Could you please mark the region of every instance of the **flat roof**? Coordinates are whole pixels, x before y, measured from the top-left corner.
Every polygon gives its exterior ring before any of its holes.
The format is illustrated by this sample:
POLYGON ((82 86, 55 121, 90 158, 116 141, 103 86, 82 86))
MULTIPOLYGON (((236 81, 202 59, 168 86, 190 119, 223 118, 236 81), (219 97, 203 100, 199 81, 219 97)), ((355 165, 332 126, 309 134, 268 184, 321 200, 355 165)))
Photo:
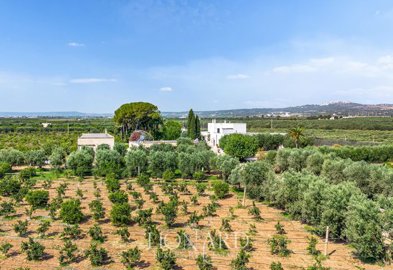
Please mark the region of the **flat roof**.
POLYGON ((100 138, 113 138, 113 136, 109 134, 105 133, 85 133, 83 134, 78 138, 83 139, 98 138, 102 139, 100 138))

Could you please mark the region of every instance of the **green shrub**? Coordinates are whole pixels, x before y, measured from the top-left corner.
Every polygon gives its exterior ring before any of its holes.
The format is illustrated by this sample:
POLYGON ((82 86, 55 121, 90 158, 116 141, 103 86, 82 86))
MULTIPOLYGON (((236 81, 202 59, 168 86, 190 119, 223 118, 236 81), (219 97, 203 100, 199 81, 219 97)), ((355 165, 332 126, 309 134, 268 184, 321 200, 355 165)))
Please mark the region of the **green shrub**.
POLYGON ((104 236, 101 228, 98 224, 94 224, 94 226, 90 228, 88 232, 93 241, 97 241, 103 243, 105 240, 105 236, 104 236))
POLYGON ((128 242, 130 237, 130 234, 127 228, 128 227, 124 227, 119 229, 116 231, 116 234, 120 236, 123 242, 128 242))
POLYGON ((270 269, 273 270, 284 270, 282 266, 281 262, 272 262, 270 266, 270 269))
POLYGON ((23 221, 19 220, 18 220, 16 224, 14 224, 14 231, 21 237, 25 236, 27 234, 28 226, 29 223, 28 220, 23 221))
POLYGON ((210 256, 206 255, 199 254, 197 258, 196 259, 196 263, 198 267, 199 270, 213 270, 214 268, 212 262, 212 260, 210 256))
POLYGON ((248 253, 243 249, 241 249, 237 255, 236 258, 231 261, 231 268, 234 270, 246 270, 248 269, 247 265, 249 262, 250 254, 248 253))
POLYGON ((162 178, 166 181, 170 181, 175 179, 175 173, 171 170, 167 170, 163 173, 162 178))
POLYGON ((207 184, 205 183, 197 183, 196 186, 196 188, 198 195, 203 195, 205 192, 207 188, 207 184))
POLYGON ((81 204, 79 200, 74 199, 70 199, 62 203, 60 211, 60 217, 65 223, 72 224, 80 223, 83 220, 84 216, 82 212, 81 211, 81 204))
POLYGON ((13 246, 13 245, 7 242, 2 242, 0 245, 0 252, 6 257, 10 256, 9 255, 8 252, 13 246))
POLYGON ((204 172, 202 171, 197 171, 193 173, 193 179, 198 180, 196 181, 205 180, 206 178, 206 176, 204 172))
POLYGON ((26 200, 34 209, 43 208, 47 207, 47 206, 49 199, 49 192, 46 190, 33 190, 28 192, 25 198, 26 198, 26 200))
POLYGON ((140 260, 141 258, 141 251, 136 247, 134 248, 128 249, 127 251, 123 251, 121 254, 121 261, 125 267, 129 270, 133 270, 134 268, 140 260))
POLYGON ((5 201, 0 204, 0 215, 3 216, 7 216, 13 213, 16 213, 15 206, 14 208, 14 203, 10 201, 10 202, 5 201))
POLYGON ((217 197, 217 198, 222 199, 226 197, 229 191, 229 184, 222 181, 214 181, 212 184, 213 189, 214 193, 217 197))
POLYGON ((22 242, 21 247, 22 252, 23 252, 27 254, 27 258, 29 261, 33 260, 35 261, 43 259, 45 247, 39 243, 35 241, 31 238, 29 238, 28 242, 22 242))
POLYGON ((268 243, 270 246, 271 250, 271 254, 276 255, 278 255, 282 257, 286 257, 290 255, 292 253, 287 247, 290 242, 290 240, 288 240, 287 236, 283 235, 274 235, 272 238, 268 239, 268 243))
POLYGON ((167 226, 169 227, 173 225, 177 216, 177 205, 174 201, 170 201, 162 206, 161 211, 161 212, 164 216, 164 219, 167 226))
POLYGON ((82 233, 82 231, 79 226, 80 225, 76 224, 71 226, 66 226, 61 234, 61 238, 66 239, 71 239, 76 240, 80 238, 82 233))
POLYGON ((42 220, 40 223, 39 227, 37 228, 37 232, 38 232, 41 238, 44 238, 45 237, 45 233, 48 231, 51 226, 51 224, 49 220, 42 220))
POLYGON ((78 249, 76 244, 72 243, 72 241, 68 239, 67 238, 64 242, 64 246, 60 249, 59 262, 61 266, 65 266, 71 263, 76 261, 77 257, 76 253, 78 249))
POLYGON ((10 164, 5 162, 0 162, 0 178, 3 178, 4 177, 6 173, 8 173, 12 171, 12 168, 10 164))
POLYGON ((104 218, 105 214, 105 209, 104 209, 102 201, 98 199, 94 200, 89 203, 90 212, 91 211, 93 215, 93 217, 96 221, 102 218, 104 218))
POLYGON ((89 258, 92 265, 93 266, 99 266, 103 265, 107 263, 109 259, 108 253, 106 249, 97 247, 97 245, 96 243, 92 243, 90 246, 89 250, 86 251, 86 254, 89 258))
POLYGON ((110 213, 111 222, 116 226, 128 225, 131 221, 131 208, 129 204, 127 203, 124 203, 120 204, 114 204, 110 213))
POLYGON ((183 230, 181 230, 177 232, 178 244, 178 248, 181 249, 189 249, 193 247, 193 245, 190 239, 190 236, 183 230))
POLYGON ((123 190, 119 190, 109 194, 109 198, 112 203, 117 204, 127 203, 128 201, 128 196, 123 190))
POLYGON ((106 187, 109 192, 114 192, 120 190, 120 184, 119 180, 112 176, 107 176, 106 181, 105 180, 106 187))
POLYGON ((170 250, 164 250, 160 248, 157 249, 156 258, 157 260, 160 264, 163 270, 172 270, 175 268, 176 264, 176 255, 170 250))
POLYGON ((22 169, 19 173, 19 177, 23 180, 27 180, 37 175, 37 173, 36 169, 32 167, 30 167, 22 169))
POLYGON ((156 246, 161 244, 161 238, 160 233, 155 224, 150 224, 146 226, 145 233, 145 238, 148 242, 148 246, 150 247, 152 246, 156 246))

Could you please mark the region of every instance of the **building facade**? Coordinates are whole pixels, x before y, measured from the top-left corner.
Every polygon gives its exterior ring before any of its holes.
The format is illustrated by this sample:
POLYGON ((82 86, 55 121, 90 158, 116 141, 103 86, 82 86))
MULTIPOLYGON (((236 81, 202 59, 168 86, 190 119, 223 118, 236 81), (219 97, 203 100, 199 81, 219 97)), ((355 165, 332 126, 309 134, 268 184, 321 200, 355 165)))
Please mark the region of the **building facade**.
POLYGON ((84 146, 90 147, 96 150, 96 148, 100 145, 105 144, 109 145, 110 149, 113 149, 114 145, 114 137, 111 135, 107 133, 85 133, 87 134, 82 134, 78 139, 78 149, 80 149, 84 146))
POLYGON ((246 123, 228 123, 230 122, 217 123, 216 120, 213 120, 212 123, 208 123, 208 131, 202 134, 205 139, 206 142, 212 147, 217 147, 219 146, 219 142, 222 137, 229 134, 239 133, 240 134, 246 134, 247 130, 246 123))

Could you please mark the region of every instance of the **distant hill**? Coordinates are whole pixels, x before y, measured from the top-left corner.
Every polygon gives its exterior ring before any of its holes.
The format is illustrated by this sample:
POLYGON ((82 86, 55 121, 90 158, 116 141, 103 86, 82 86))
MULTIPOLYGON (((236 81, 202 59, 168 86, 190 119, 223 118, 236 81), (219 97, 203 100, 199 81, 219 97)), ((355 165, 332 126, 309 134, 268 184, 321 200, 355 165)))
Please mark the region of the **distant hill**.
POLYGON ((89 113, 84 113, 72 111, 68 111, 70 112, 0 112, 0 117, 5 117, 10 118, 14 117, 23 118, 21 117, 30 118, 82 118, 87 118, 106 117, 110 117, 113 115, 111 114, 89 113))
MULTIPOLYGON (((335 114, 341 116, 393 116, 393 104, 362 104, 350 102, 332 102, 330 103, 321 105, 313 104, 282 108, 263 108, 241 109, 220 110, 212 111, 195 111, 199 116, 205 118, 219 118, 265 116, 307 116, 330 115, 335 114)), ((108 117, 112 117, 114 114, 102 113, 86 113, 71 111, 67 112, 0 112, 0 117, 20 117, 35 118, 39 117, 56 118, 85 118, 108 117)), ((169 118, 183 118, 187 117, 188 111, 184 111, 182 112, 162 112, 163 116, 169 118)))
MULTIPOLYGON (((327 104, 321 105, 314 104, 290 107, 282 108, 262 108, 242 109, 207 111, 195 111, 199 116, 205 118, 210 118, 214 117, 218 118, 223 117, 241 117, 264 116, 272 115, 275 116, 307 116, 328 115, 332 115, 334 114, 342 116, 393 116, 393 104, 362 104, 350 102, 332 102, 327 104)), ((186 117, 188 112, 163 112, 163 116, 178 118, 186 117)))

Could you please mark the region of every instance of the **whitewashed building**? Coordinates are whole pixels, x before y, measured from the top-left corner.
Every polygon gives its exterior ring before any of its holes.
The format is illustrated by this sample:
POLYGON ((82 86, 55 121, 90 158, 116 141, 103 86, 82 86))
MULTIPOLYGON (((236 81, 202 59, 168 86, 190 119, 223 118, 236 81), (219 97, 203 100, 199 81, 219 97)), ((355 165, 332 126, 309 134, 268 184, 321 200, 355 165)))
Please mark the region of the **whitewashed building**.
POLYGON ((206 142, 212 147, 218 147, 220 139, 224 136, 230 134, 238 133, 242 134, 246 134, 247 132, 246 123, 231 123, 229 122, 217 123, 216 120, 213 120, 212 123, 208 123, 208 131, 202 133, 203 137, 204 137, 206 142))
POLYGON ((111 135, 107 133, 86 133, 81 135, 78 139, 78 149, 80 149, 84 146, 91 147, 95 150, 100 145, 105 144, 109 145, 110 149, 113 149, 114 145, 114 137, 111 135))

